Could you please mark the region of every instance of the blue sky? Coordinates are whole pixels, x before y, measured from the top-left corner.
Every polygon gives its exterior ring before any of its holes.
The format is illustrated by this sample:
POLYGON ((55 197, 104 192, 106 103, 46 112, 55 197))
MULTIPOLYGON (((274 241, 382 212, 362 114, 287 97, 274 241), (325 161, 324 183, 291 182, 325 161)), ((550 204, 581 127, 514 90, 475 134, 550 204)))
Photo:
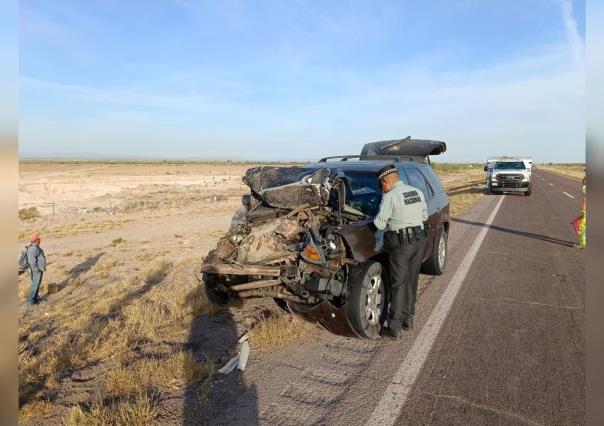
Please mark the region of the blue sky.
POLYGON ((440 161, 483 161, 486 156, 504 154, 533 155, 537 161, 584 162, 584 1, 549 0, 497 1, 328 1, 194 1, 190 0, 98 1, 23 0, 20 4, 20 153, 27 155, 94 153, 116 157, 137 155, 170 158, 229 156, 248 159, 310 159, 326 155, 358 153, 365 142, 403 137, 432 138, 448 141, 448 151, 440 161))

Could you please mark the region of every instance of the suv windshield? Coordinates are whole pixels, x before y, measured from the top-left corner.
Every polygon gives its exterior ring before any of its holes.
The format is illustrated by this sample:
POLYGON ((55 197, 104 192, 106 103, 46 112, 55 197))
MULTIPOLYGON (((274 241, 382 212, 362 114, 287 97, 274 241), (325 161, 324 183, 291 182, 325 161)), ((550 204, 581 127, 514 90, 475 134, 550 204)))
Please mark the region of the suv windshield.
POLYGON ((375 172, 353 171, 345 171, 344 175, 347 179, 346 204, 356 209, 369 216, 374 216, 377 214, 382 195, 382 192, 375 172))
POLYGON ((504 170, 524 170, 525 166, 523 162, 521 161, 516 161, 514 162, 496 162, 495 167, 495 169, 504 170))

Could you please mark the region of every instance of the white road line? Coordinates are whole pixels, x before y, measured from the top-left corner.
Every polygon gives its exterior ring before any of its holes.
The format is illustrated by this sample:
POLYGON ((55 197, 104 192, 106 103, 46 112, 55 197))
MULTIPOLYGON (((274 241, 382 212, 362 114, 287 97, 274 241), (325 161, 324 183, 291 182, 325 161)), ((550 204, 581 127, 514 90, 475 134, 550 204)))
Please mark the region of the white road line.
POLYGON ((572 195, 568 193, 563 191, 563 194, 567 195, 569 197, 574 199, 575 197, 572 195))
POLYGON ((548 182, 549 185, 553 187, 556 186, 550 182, 548 182))
POLYGON ((369 418, 367 425, 393 425, 399 416, 402 409, 430 351, 447 316, 484 239, 506 195, 503 195, 488 218, 485 225, 478 234, 440 299, 422 328, 409 352, 392 379, 392 383, 388 386, 377 406, 369 418))

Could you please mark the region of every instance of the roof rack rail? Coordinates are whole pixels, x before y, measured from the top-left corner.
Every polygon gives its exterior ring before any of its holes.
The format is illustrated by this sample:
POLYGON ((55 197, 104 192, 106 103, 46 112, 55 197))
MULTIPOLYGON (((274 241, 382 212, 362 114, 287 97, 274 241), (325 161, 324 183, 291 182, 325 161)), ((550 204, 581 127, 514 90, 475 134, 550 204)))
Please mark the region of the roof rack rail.
POLYGON ((334 156, 324 157, 319 160, 319 162, 327 162, 327 160, 336 159, 340 159, 340 161, 348 161, 349 159, 370 160, 390 160, 395 162, 406 161, 417 161, 413 156, 407 156, 381 155, 345 155, 343 156, 334 156))

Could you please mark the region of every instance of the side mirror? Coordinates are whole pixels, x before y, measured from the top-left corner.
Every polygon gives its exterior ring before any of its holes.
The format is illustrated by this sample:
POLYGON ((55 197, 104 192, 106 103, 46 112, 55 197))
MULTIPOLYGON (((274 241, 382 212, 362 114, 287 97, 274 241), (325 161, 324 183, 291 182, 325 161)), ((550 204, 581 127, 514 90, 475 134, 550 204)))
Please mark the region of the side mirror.
POLYGON ((484 170, 485 172, 488 171, 488 166, 484 166, 484 170))

